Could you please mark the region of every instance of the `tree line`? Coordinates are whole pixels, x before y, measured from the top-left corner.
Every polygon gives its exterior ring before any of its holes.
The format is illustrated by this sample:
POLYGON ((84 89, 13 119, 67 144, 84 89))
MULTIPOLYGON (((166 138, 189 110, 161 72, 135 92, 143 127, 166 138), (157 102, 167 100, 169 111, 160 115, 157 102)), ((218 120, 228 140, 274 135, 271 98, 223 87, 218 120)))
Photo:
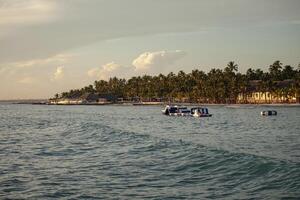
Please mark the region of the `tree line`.
POLYGON ((260 69, 249 68, 244 74, 238 72, 238 66, 234 61, 230 61, 224 69, 219 69, 213 68, 207 73, 197 69, 193 70, 189 73, 180 70, 176 75, 172 72, 166 75, 161 74, 154 76, 147 75, 139 76, 135 76, 127 80, 122 78, 112 77, 108 81, 102 80, 96 80, 93 85, 86 86, 80 89, 75 89, 55 95, 54 99, 63 98, 79 98, 85 94, 96 94, 100 96, 110 95, 116 98, 123 98, 127 99, 138 98, 142 100, 157 99, 165 101, 172 101, 176 100, 192 102, 211 103, 235 103, 239 94, 246 96, 253 92, 253 82, 256 81, 255 90, 263 92, 269 92, 273 94, 288 96, 293 95, 300 96, 300 62, 296 69, 288 64, 284 66, 280 61, 276 61, 268 67, 268 71, 264 71, 260 69), (279 86, 278 82, 290 79, 290 84, 284 87, 279 86))

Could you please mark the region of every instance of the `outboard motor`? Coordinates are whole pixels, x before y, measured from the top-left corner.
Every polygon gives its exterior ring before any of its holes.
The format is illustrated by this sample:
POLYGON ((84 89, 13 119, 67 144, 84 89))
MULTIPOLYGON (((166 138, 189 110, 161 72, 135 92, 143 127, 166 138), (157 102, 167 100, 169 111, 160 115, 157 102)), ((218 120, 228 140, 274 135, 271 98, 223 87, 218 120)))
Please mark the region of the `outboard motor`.
POLYGON ((165 112, 164 114, 166 115, 169 115, 170 112, 168 107, 167 109, 166 107, 165 112))

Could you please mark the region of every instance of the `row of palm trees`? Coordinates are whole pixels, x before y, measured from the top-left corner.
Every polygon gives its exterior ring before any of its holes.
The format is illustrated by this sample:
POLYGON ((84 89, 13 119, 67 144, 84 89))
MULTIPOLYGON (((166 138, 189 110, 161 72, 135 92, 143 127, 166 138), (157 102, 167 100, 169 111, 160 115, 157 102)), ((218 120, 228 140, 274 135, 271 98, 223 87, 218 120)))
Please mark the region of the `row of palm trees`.
POLYGON ((193 70, 189 73, 180 70, 176 75, 172 72, 166 75, 160 74, 156 76, 152 76, 146 75, 133 77, 127 80, 113 77, 107 81, 103 80, 95 80, 94 85, 90 85, 80 89, 72 90, 55 95, 55 99, 62 98, 78 98, 83 95, 89 93, 101 95, 111 95, 117 98, 123 98, 127 99, 138 98, 142 100, 160 99, 166 101, 182 101, 208 103, 236 103, 239 94, 246 96, 255 90, 266 92, 267 91, 275 94, 294 95, 300 96, 300 63, 297 69, 295 69, 289 65, 284 65, 279 61, 275 61, 269 68, 268 72, 265 72, 260 69, 255 69, 249 68, 245 74, 238 72, 238 65, 231 60, 223 70, 213 68, 207 73, 197 69, 193 70), (291 80, 289 85, 282 88, 277 82, 290 79, 291 80), (257 82, 253 89, 253 82, 257 82))

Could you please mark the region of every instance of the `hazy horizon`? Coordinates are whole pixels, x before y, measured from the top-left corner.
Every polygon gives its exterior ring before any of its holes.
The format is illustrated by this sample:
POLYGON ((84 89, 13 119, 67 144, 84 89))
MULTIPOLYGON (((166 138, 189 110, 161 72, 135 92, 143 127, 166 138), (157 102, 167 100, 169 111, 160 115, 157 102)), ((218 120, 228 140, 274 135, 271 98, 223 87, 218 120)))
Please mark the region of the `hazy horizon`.
POLYGON ((239 66, 239 71, 243 72, 250 67, 265 69, 276 60, 280 60, 283 64, 295 67, 300 63, 300 12, 300 0, 268 0, 264 1, 254 0, 230 0, 226 1, 192 0, 183 1, 175 0, 152 1, 146 0, 111 1, 55 0, 51 1, 43 0, 0 0, 0 100, 23 99, 43 99, 51 97, 55 94, 74 88, 79 88, 100 79, 107 79, 112 76, 128 78, 138 75, 176 72, 180 70, 187 72, 197 69, 208 72, 211 68, 223 68, 230 61, 235 61, 239 66))

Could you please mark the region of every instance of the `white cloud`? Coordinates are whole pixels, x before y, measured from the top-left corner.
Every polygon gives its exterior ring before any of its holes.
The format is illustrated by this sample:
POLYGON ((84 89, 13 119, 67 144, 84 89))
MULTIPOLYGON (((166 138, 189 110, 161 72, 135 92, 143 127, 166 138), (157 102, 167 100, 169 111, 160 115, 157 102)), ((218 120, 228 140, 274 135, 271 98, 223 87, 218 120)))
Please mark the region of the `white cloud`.
MULTIPOLYGON (((14 62, 3 64, 0 67, 0 78, 8 77, 11 78, 15 77, 16 78, 20 80, 16 82, 23 83, 27 83, 31 82, 29 78, 26 75, 25 78, 21 76, 21 79, 20 76, 21 74, 25 74, 37 72, 43 70, 42 67, 47 67, 60 66, 69 62, 71 57, 73 57, 73 55, 67 54, 57 54, 57 55, 47 58, 43 59, 25 60, 27 61, 14 62)), ((58 67, 55 73, 51 79, 51 80, 55 80, 60 79, 63 75, 63 69, 62 67, 58 67)))
POLYGON ((72 56, 73 55, 67 54, 58 54, 51 57, 43 59, 36 59, 23 61, 19 62, 15 62, 7 64, 8 66, 15 67, 23 68, 24 67, 29 67, 40 66, 48 64, 60 64, 68 62, 72 56))
POLYGON ((60 66, 58 67, 57 67, 52 80, 58 80, 63 78, 64 76, 64 67, 60 66))
POLYGON ((102 66, 103 70, 109 72, 115 71, 121 68, 121 65, 117 64, 113 62, 109 62, 111 63, 108 63, 102 66))
POLYGON ((9 66, 3 66, 1 67, 0 68, 0 77, 1 75, 6 76, 10 76, 14 74, 15 74, 16 70, 13 68, 9 66))
POLYGON ((127 67, 121 65, 114 62, 108 63, 99 67, 93 68, 87 71, 87 75, 90 77, 106 80, 110 78, 115 76, 119 78, 129 78, 133 76, 140 75, 145 74, 143 73, 152 74, 168 72, 170 66, 187 54, 183 51, 179 50, 174 51, 166 51, 146 52, 140 55, 131 62, 133 66, 127 67))
POLYGON ((14 1, 9 0, 11 1, 6 1, 0 2, 1 3, 0 8, 0 25, 14 26, 14 25, 18 24, 22 25, 39 23, 53 19, 55 15, 54 15, 53 11, 54 11, 56 6, 54 1, 31 0, 24 1, 20 0, 12 0, 14 1))
POLYGON ((119 78, 124 78, 126 77, 133 72, 133 68, 131 67, 125 67, 114 62, 110 62, 100 67, 90 69, 87 73, 89 77, 97 78, 101 79, 106 80, 111 77, 116 76, 119 78))
POLYGON ((165 67, 168 67, 176 61, 180 59, 186 55, 186 52, 180 50, 177 50, 173 51, 165 51, 147 52, 143 53, 133 60, 132 64, 135 68, 136 72, 137 71, 154 72, 165 67))
POLYGON ((101 71, 101 69, 99 68, 93 68, 89 70, 88 71, 87 73, 89 77, 100 77, 101 71))
POLYGON ((19 80, 18 79, 18 83, 25 84, 30 84, 34 82, 34 81, 33 77, 31 77, 27 76, 29 77, 24 77, 19 80))

